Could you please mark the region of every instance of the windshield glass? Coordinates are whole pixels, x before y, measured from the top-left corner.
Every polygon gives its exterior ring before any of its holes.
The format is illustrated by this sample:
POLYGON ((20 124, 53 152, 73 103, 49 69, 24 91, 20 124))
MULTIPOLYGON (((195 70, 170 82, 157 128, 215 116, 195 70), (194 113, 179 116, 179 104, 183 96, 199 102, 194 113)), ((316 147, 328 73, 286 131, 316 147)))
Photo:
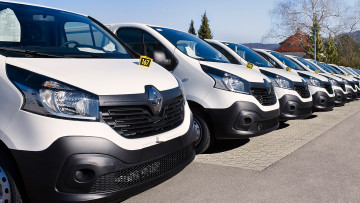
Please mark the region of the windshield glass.
POLYGON ((339 74, 343 74, 342 71, 341 71, 334 65, 330 65, 328 66, 330 70, 331 69, 334 73, 339 74))
POLYGON ((305 59, 299 57, 295 57, 296 59, 311 70, 313 71, 317 71, 316 70, 320 72, 324 72, 323 71, 314 65, 310 62, 306 60, 303 60, 305 59))
POLYGON ((23 57, 25 51, 34 55, 44 57, 44 56, 69 57, 73 58, 82 57, 130 58, 130 56, 124 47, 113 37, 105 30, 95 22, 88 17, 64 11, 41 7, 0 2, 0 45, 1 51, 10 54, 17 54, 14 56, 23 57), (33 53, 41 53, 38 55, 33 53))
POLYGON ((241 57, 245 60, 257 66, 261 67, 274 68, 269 62, 260 55, 251 49, 243 45, 241 45, 233 43, 221 42, 230 48, 234 51, 241 57))
POLYGON ((289 67, 293 69, 303 71, 304 69, 300 66, 285 56, 277 52, 273 51, 269 51, 270 55, 271 54, 279 60, 284 64, 289 67))
POLYGON ((329 68, 326 64, 318 62, 319 61, 311 60, 313 62, 319 66, 326 71, 330 73, 333 72, 331 68, 329 68))
POLYGON ((214 62, 229 63, 231 62, 222 54, 206 42, 199 38, 194 35, 187 33, 171 29, 159 27, 151 27, 165 37, 168 40, 178 49, 185 54, 190 57, 199 60, 214 62))

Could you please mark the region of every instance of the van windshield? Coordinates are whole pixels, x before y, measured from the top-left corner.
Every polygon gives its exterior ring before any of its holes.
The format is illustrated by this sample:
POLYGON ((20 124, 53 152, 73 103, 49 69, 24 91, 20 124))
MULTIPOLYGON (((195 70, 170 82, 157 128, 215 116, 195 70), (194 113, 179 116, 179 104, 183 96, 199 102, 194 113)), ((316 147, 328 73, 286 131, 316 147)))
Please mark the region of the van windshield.
POLYGON ((237 53, 240 57, 249 62, 252 63, 257 66, 262 67, 271 68, 275 68, 269 62, 260 55, 251 49, 243 45, 233 43, 223 42, 221 42, 230 48, 237 53))
POLYGON ((185 54, 190 57, 198 60, 214 62, 231 63, 226 57, 213 47, 203 40, 191 34, 175 30, 167 28, 159 27, 150 27, 152 28, 162 35, 174 45, 178 49, 185 54))
POLYGON ((295 70, 297 70, 301 71, 306 70, 300 66, 285 56, 277 52, 273 51, 269 51, 269 53, 275 57, 284 64, 289 67, 295 70))
POLYGON ((85 16, 63 11, 35 6, 0 2, 0 52, 6 55, 16 57, 32 56, 33 57, 58 57, 81 58, 132 58, 125 48, 101 26, 90 18, 85 16))
POLYGON ((311 70, 314 71, 320 71, 318 72, 323 73, 323 70, 320 69, 314 65, 310 62, 304 59, 299 57, 295 57, 298 61, 307 67, 311 70))

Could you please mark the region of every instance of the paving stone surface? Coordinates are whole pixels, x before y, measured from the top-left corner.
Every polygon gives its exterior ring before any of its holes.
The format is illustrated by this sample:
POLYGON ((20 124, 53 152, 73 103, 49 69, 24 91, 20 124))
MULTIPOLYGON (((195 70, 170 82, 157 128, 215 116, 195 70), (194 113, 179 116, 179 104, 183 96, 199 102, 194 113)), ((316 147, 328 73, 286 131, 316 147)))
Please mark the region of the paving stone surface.
MULTIPOLYGON (((257 171, 261 171, 265 169, 293 152, 312 140, 316 138, 347 118, 359 111, 360 100, 354 102, 348 103, 343 107, 339 107, 329 112, 315 112, 311 118, 307 119, 288 121, 280 126, 280 129, 261 136, 252 138, 250 140, 241 140, 221 141, 212 152, 204 154, 197 155, 195 159, 196 162, 227 166, 253 170, 257 171)), ((347 135, 338 135, 342 137, 347 135)))

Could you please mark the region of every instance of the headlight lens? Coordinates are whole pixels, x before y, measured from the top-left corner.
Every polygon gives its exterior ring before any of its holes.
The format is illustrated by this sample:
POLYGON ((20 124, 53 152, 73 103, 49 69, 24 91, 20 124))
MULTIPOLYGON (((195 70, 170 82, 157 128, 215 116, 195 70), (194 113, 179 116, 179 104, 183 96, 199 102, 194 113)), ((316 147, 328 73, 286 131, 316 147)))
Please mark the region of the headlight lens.
POLYGON ((282 76, 267 72, 268 71, 261 71, 261 73, 262 73, 268 77, 272 82, 274 86, 275 87, 279 87, 289 89, 294 89, 294 85, 292 81, 282 76))
POLYGON ((321 81, 315 78, 310 76, 309 78, 303 77, 309 86, 310 85, 318 87, 321 87, 322 85, 321 81))
POLYGON ((237 76, 220 70, 203 65, 202 66, 203 70, 215 80, 215 87, 221 89, 236 92, 247 94, 251 93, 250 87, 250 83, 242 78, 241 78, 237 76))
POLYGON ((338 82, 336 80, 329 78, 329 80, 333 86, 339 86, 338 82))
POLYGON ((24 98, 24 103, 22 109, 27 111, 46 116, 68 118, 72 119, 93 120, 99 120, 99 101, 97 96, 93 94, 71 86, 50 78, 25 70, 14 66, 8 65, 7 68, 7 73, 9 78, 20 90, 23 94, 24 98))

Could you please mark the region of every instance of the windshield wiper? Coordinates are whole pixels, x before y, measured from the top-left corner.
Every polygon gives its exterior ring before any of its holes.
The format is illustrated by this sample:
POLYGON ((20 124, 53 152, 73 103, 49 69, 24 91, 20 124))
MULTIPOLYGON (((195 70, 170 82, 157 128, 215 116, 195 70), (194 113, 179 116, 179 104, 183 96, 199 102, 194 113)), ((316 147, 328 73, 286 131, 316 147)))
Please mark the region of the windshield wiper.
POLYGON ((105 57, 97 55, 93 55, 89 54, 90 55, 64 55, 64 57, 69 58, 105 58, 105 57))
POLYGON ((44 53, 40 53, 32 50, 20 49, 4 47, 0 47, 0 51, 4 51, 16 53, 21 53, 26 55, 35 56, 45 57, 54 58, 62 58, 61 56, 53 55, 44 53))

